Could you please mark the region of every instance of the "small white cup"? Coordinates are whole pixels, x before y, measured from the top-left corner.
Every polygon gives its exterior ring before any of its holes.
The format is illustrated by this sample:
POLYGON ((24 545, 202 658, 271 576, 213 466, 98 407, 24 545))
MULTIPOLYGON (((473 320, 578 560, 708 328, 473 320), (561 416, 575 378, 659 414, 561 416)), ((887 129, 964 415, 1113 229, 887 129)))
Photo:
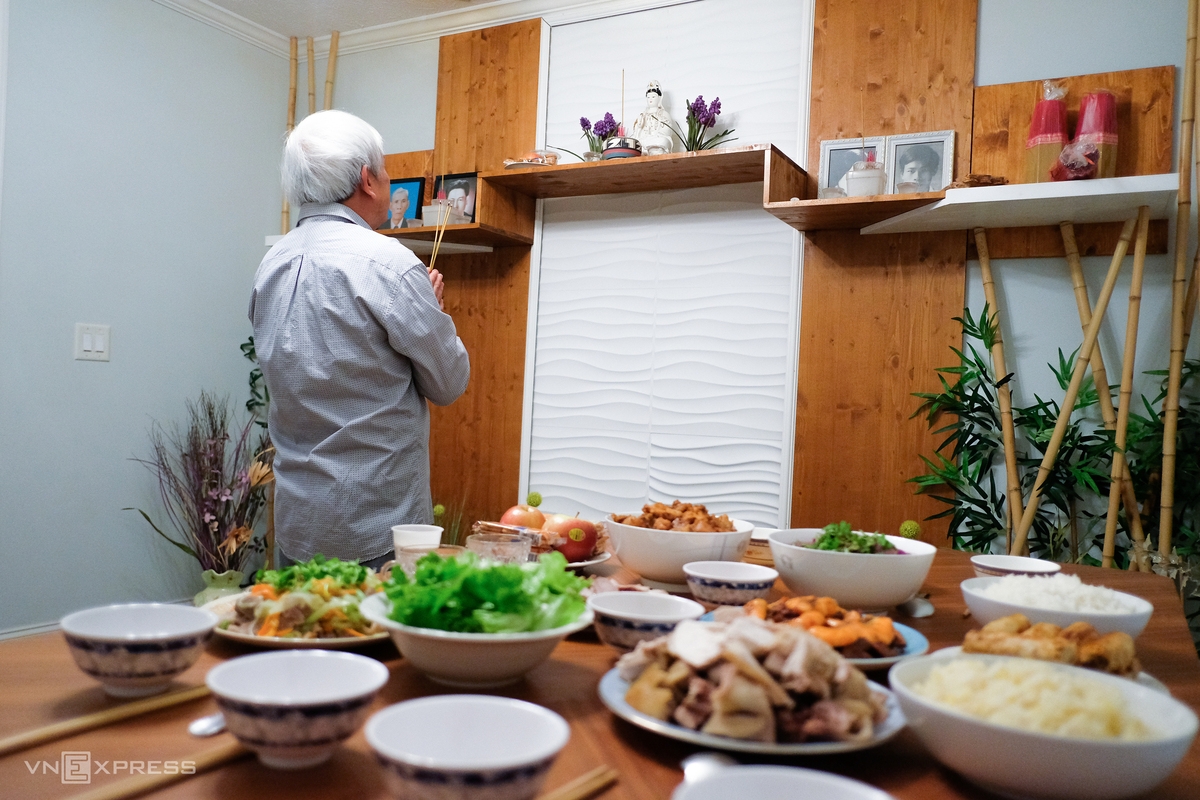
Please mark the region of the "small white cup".
POLYGON ((399 553, 403 547, 413 545, 428 545, 435 546, 439 544, 444 530, 442 526, 418 524, 395 525, 391 528, 393 536, 395 553, 399 553))

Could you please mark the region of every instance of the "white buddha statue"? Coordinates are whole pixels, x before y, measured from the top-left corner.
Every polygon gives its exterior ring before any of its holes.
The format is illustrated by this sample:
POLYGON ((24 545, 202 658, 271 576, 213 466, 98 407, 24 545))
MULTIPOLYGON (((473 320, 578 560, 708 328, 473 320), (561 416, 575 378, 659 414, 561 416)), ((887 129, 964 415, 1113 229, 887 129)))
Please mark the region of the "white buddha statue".
POLYGON ((645 110, 638 115, 632 126, 631 135, 641 143, 643 154, 652 155, 672 152, 674 144, 671 117, 662 104, 662 91, 658 81, 650 81, 645 94, 647 104, 645 110))

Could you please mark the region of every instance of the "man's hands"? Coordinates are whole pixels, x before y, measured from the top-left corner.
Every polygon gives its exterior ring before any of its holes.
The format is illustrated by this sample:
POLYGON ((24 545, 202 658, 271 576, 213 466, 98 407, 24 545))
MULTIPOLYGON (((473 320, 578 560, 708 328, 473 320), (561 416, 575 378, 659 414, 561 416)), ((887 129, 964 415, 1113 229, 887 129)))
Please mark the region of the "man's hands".
POLYGON ((444 311, 444 303, 443 299, 444 285, 443 279, 441 273, 435 269, 427 268, 428 275, 440 308, 444 311))

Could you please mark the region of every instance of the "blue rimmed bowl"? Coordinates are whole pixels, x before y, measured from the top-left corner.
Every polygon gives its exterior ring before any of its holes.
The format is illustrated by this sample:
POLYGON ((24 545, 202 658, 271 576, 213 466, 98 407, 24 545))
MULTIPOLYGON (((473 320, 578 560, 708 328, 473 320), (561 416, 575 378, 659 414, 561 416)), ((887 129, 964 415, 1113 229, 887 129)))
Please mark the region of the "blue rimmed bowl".
POLYGON ((117 697, 143 697, 164 691, 174 679, 194 664, 211 636, 218 619, 212 612, 190 606, 156 603, 112 605, 78 611, 63 617, 60 623, 71 654, 80 669, 100 682, 109 695, 117 697))
POLYGON ((379 690, 388 681, 389 669, 373 659, 351 653, 316 650, 294 650, 256 654, 233 659, 210 669, 206 679, 231 733, 269 768, 300 769, 321 764, 362 725, 379 690))
POLYGON ((516 699, 478 695, 460 694, 427 697, 398 703, 375 713, 366 725, 365 735, 384 771, 385 780, 394 796, 408 800, 482 799, 523 800, 535 797, 556 757, 570 737, 569 725, 560 715, 544 707, 516 699))
POLYGON ((773 568, 740 562, 712 561, 698 561, 685 564, 683 569, 693 596, 706 602, 721 605, 741 605, 754 599, 766 597, 780 574, 773 568))
POLYGON ((593 595, 587 600, 594 617, 594 625, 598 638, 604 643, 620 652, 631 651, 640 641, 654 639, 670 633, 680 621, 691 619, 697 619, 706 612, 704 606, 690 599, 657 592, 618 591, 593 595))

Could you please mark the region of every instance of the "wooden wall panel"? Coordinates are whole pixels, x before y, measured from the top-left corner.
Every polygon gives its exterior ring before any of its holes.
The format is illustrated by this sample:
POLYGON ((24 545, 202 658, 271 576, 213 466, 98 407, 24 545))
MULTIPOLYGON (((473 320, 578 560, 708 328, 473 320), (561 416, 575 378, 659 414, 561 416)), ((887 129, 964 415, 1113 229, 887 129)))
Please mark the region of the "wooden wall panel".
MULTIPOLYGON (((931 497, 915 496, 906 479, 923 471, 919 455, 930 453, 936 443, 921 420, 908 419, 918 404, 912 393, 938 387, 935 369, 953 358, 949 348, 960 344, 959 329, 950 319, 962 312, 965 290, 966 235, 955 233, 863 237, 851 231, 826 231, 806 239, 801 308, 800 357, 792 515, 793 525, 820 525, 843 519, 868 530, 895 531, 904 519, 922 519, 941 508, 931 497)), ((809 163, 817 163, 820 140, 856 135, 860 128, 860 101, 865 109, 867 135, 950 129, 957 131, 956 174, 965 174, 969 159, 975 54, 976 0, 895 0, 885 3, 839 0, 816 1, 809 163)), ((946 526, 926 524, 924 539, 945 544, 946 526)))
MULTIPOLYGON (((1067 88, 1068 131, 1075 132, 1080 101, 1085 93, 1101 89, 1112 91, 1117 100, 1118 136, 1117 176, 1169 173, 1173 170, 1172 155, 1175 66, 1149 68, 1069 77, 1056 79, 1067 88)), ((1005 177, 1012 183, 1024 183, 1026 142, 1034 106, 1041 97, 1043 80, 977 87, 975 91, 974 144, 971 156, 971 172, 1005 177)))
POLYGON ((502 169, 504 158, 515 158, 536 145, 536 120, 540 55, 541 19, 534 19, 443 37, 440 42, 434 166, 438 173, 478 172, 502 169))
POLYGON ((432 499, 450 508, 465 505, 464 524, 480 519, 495 520, 517 500, 530 260, 529 247, 498 248, 491 254, 440 256, 435 264, 445 277, 445 305, 470 356, 471 374, 467 392, 449 407, 431 406, 430 454, 432 499))
MULTIPOLYGON (((499 248, 490 254, 440 256, 436 264, 446 279, 445 303, 469 354, 472 373, 467 392, 451 406, 431 409, 431 484, 434 500, 452 510, 462 506, 465 526, 479 519, 497 519, 518 497, 526 329, 531 250, 527 247, 499 248)), ((501 170, 503 159, 521 154, 535 145, 540 51, 541 19, 531 20, 444 37, 440 41, 436 129, 432 168, 436 174, 501 170)), ((533 200, 485 185, 479 188, 479 218, 532 235, 533 200)))

